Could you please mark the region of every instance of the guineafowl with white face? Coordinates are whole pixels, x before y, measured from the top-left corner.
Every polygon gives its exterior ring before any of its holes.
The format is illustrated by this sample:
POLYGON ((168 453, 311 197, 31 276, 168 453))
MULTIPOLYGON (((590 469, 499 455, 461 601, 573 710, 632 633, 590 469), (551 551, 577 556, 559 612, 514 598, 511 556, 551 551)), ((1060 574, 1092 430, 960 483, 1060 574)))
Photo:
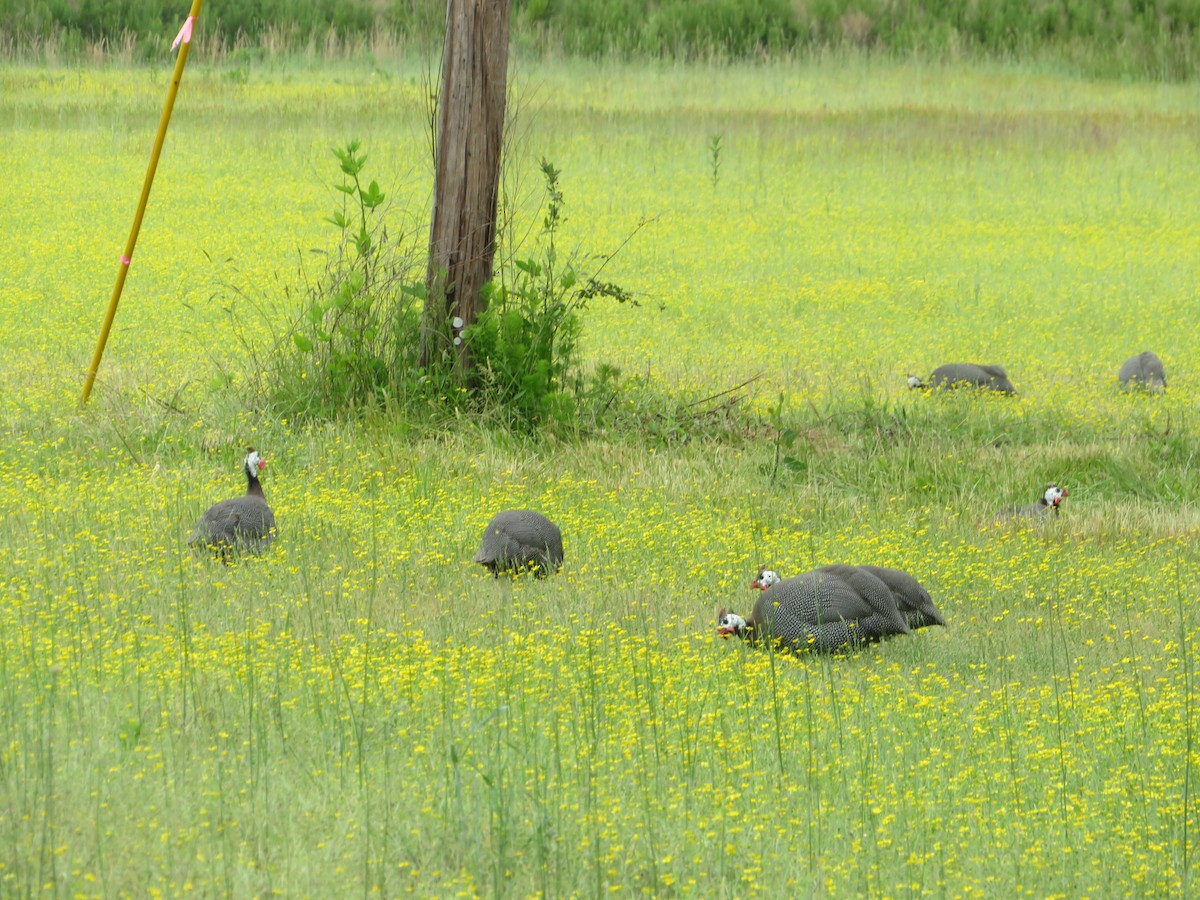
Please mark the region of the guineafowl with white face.
POLYGON ((479 549, 472 561, 484 566, 496 577, 502 572, 515 574, 524 571, 531 571, 538 577, 557 572, 564 561, 563 541, 560 529, 544 515, 530 510, 508 510, 496 514, 485 528, 479 549))
MULTIPOLYGON (((881 582, 888 588, 898 609, 910 628, 914 630, 934 625, 947 626, 947 622, 935 605, 930 594, 917 579, 904 570, 872 565, 854 566, 826 566, 815 570, 842 573, 849 569, 858 569, 881 582)), ((756 578, 750 583, 752 587, 764 590, 782 580, 776 571, 762 566, 756 578)))
POLYGON ((276 532, 275 516, 265 499, 259 476, 267 464, 252 446, 243 461, 243 469, 247 479, 246 495, 221 501, 208 509, 198 522, 188 540, 188 545, 195 550, 206 549, 227 562, 230 555, 242 553, 261 554, 270 547, 276 532))
POLYGON ((1146 351, 1126 360, 1119 371, 1118 378, 1123 390, 1141 389, 1156 393, 1162 392, 1166 387, 1165 371, 1161 360, 1153 351, 1146 351))
POLYGON ((1016 519, 1049 519, 1057 517, 1060 513, 1060 508, 1063 502, 1069 495, 1069 490, 1054 483, 1050 483, 1045 486, 1042 495, 1036 503, 1016 505, 1005 507, 998 511, 996 518, 1000 521, 1016 519))
POLYGON ((732 635, 757 643, 765 639, 776 641, 780 647, 794 652, 813 651, 826 652, 847 649, 876 641, 890 635, 908 633, 910 629, 887 586, 873 575, 851 566, 828 566, 793 578, 781 579, 771 570, 762 569, 754 584, 763 588, 749 617, 745 618, 723 608, 718 611, 718 633, 727 638, 732 635))
POLYGON ((985 389, 1012 396, 1016 392, 1003 367, 996 365, 985 365, 970 363, 953 363, 940 366, 933 370, 927 383, 916 376, 907 376, 910 389, 952 390, 960 387, 985 389))

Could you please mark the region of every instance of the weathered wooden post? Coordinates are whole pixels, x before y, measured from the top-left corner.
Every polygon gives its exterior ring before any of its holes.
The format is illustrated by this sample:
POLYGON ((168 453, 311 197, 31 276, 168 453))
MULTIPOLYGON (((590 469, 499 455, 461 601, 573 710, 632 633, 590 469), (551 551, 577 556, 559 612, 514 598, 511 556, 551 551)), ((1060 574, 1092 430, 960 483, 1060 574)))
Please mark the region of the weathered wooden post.
MULTIPOLYGON (((462 328, 473 323, 482 309, 481 288, 493 275, 501 153, 506 103, 507 62, 511 0, 448 0, 435 152, 435 182, 431 224, 426 308, 421 337, 421 360, 425 368, 437 363, 462 328), (452 327, 455 317, 463 320, 460 328, 452 327)), ((472 365, 464 343, 457 347, 460 380, 466 378, 472 365)))

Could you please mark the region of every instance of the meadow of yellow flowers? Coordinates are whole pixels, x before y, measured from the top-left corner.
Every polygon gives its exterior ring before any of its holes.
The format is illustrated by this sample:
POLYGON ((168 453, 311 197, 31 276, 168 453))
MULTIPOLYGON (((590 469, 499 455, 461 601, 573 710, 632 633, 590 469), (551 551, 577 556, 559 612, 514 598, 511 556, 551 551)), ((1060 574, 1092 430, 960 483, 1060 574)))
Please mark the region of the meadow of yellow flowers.
POLYGON ((517 140, 505 191, 518 209, 536 205, 538 156, 560 167, 569 210, 563 242, 611 250, 642 217, 658 217, 615 260, 611 274, 641 296, 640 309, 594 307, 584 320, 586 352, 693 401, 757 377, 741 399, 765 424, 738 439, 516 438, 463 423, 418 436, 389 420, 302 425, 264 412, 247 386, 302 296, 309 251, 328 247, 333 147, 359 137, 401 227, 419 232, 428 214, 430 166, 422 68, 417 62, 304 69, 299 63, 188 71, 93 402, 76 404, 131 220, 169 70, 8 66, 0 70, 4 195, 0 223, 0 895, 88 897, 214 895, 1037 897, 1186 896, 1195 884, 1200 566, 1195 312, 1200 254, 1200 151, 1195 86, 1100 83, 1031 68, 918 66, 852 58, 782 66, 513 64, 517 140), (927 585, 950 624, 842 656, 778 657, 715 636, 714 608, 748 609, 757 564, 795 573, 831 561, 904 567, 927 585), (280 537, 270 554, 228 568, 191 557, 183 542, 206 506, 245 488, 237 468, 247 443, 261 448, 280 537), (468 561, 491 513, 512 505, 539 508, 562 526, 567 565, 554 579, 494 580, 468 561), (908 394, 904 377, 952 360, 1003 363, 1020 393, 1013 399, 908 394), (1033 500, 1052 479, 1071 488, 1062 517, 1044 526, 996 526, 996 507, 1033 500), (1117 391, 1119 363, 1146 348, 1165 359, 1169 389, 1161 398, 1117 391))

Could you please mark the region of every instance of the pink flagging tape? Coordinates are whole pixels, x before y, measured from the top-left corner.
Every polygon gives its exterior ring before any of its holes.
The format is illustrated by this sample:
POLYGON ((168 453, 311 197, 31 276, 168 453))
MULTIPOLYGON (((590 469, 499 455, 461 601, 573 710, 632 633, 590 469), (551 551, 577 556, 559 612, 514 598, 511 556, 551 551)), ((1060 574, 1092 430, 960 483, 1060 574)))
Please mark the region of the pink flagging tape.
POLYGON ((181 28, 170 47, 173 51, 182 43, 190 43, 192 38, 193 26, 195 21, 195 17, 189 16, 181 28))
POLYGON ((120 260, 123 265, 127 267, 131 264, 131 258, 128 256, 122 255, 120 260))

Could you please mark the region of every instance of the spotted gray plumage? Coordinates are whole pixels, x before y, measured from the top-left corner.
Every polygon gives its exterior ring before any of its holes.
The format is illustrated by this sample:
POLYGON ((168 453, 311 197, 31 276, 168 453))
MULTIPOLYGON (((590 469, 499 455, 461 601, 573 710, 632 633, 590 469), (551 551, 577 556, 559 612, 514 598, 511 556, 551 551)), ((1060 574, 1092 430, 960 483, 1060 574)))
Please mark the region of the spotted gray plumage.
POLYGON ((1153 351, 1147 351, 1127 359, 1119 371, 1118 380, 1125 390, 1139 388, 1153 392, 1162 392, 1166 387, 1165 371, 1161 360, 1153 351))
MULTIPOLYGON (((946 621, 934 604, 931 596, 916 578, 903 570, 872 565, 820 567, 817 571, 828 571, 845 576, 847 571, 857 569, 869 574, 884 584, 891 593, 893 600, 911 630, 936 625, 947 626, 946 621)), ((780 580, 777 573, 762 566, 757 577, 752 583, 753 587, 764 589, 780 580)), ((855 586, 854 576, 847 578, 855 586)))
POLYGON ((275 536, 276 524, 273 512, 267 503, 258 476, 266 464, 252 447, 248 449, 242 465, 247 479, 246 495, 221 501, 208 509, 196 525, 187 543, 195 550, 207 549, 226 561, 231 554, 245 553, 261 554, 269 548, 275 536))
POLYGON ((473 560, 489 569, 495 577, 502 572, 516 572, 531 570, 539 577, 559 570, 564 560, 563 544, 560 529, 544 515, 530 510, 508 510, 496 514, 485 528, 480 547, 473 560))
POLYGON ((940 366, 933 370, 927 383, 913 375, 909 377, 910 388, 933 389, 952 389, 963 387, 987 389, 1008 395, 1017 393, 1003 367, 996 365, 985 365, 970 363, 953 363, 940 366))
POLYGON ((870 565, 858 566, 881 580, 891 590, 897 606, 911 629, 917 629, 934 625, 947 626, 947 622, 936 607, 930 594, 916 578, 903 570, 870 565))
POLYGON ((743 625, 730 629, 725 609, 718 612, 718 628, 723 634, 736 633, 753 641, 773 637, 783 648, 795 651, 834 651, 876 641, 890 635, 908 633, 910 629, 887 586, 875 576, 857 567, 832 565, 774 583, 760 594, 748 619, 734 618, 743 625))

